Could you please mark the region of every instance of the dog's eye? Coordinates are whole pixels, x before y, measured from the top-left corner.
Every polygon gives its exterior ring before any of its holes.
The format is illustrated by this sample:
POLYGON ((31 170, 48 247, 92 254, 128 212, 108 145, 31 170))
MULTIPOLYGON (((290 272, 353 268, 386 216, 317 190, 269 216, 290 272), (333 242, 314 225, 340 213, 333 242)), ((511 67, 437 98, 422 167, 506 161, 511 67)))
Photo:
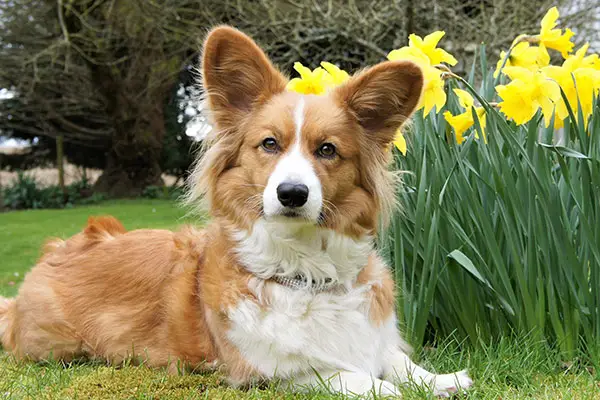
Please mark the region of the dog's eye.
POLYGON ((279 148, 277 141, 273 138, 271 137, 267 137, 269 138, 264 139, 261 145, 264 150, 268 152, 273 153, 278 152, 279 148))
POLYGON ((317 156, 330 159, 336 156, 336 149, 334 145, 330 143, 325 143, 321 145, 317 151, 317 156))

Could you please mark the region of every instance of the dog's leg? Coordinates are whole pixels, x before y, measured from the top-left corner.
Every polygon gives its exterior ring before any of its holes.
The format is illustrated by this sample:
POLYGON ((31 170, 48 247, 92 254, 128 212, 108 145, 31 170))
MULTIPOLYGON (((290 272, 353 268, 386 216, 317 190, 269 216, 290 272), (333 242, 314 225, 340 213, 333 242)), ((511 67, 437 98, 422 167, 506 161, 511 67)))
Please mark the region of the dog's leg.
POLYGON ((372 377, 365 373, 343 371, 335 372, 330 371, 316 374, 312 374, 297 378, 290 382, 293 389, 298 391, 305 390, 312 388, 322 388, 337 393, 341 393, 345 395, 365 395, 374 394, 380 396, 397 396, 399 393, 393 383, 372 377))
POLYGON ((448 397, 452 394, 465 389, 471 386, 473 382, 465 370, 449 374, 434 374, 429 372, 416 364, 403 352, 399 349, 394 348, 389 354, 388 352, 384 373, 384 378, 400 384, 412 381, 417 384, 426 386, 432 390, 436 396, 448 397))

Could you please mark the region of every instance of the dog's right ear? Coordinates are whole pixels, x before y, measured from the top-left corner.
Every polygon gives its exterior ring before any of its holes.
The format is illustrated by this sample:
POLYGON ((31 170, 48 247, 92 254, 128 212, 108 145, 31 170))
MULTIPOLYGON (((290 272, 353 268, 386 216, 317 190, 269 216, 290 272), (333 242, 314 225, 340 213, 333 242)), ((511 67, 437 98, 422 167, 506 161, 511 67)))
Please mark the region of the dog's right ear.
POLYGON ((271 63, 266 55, 251 38, 236 29, 225 26, 220 26, 212 30, 208 35, 203 48, 202 68, 203 72, 203 82, 211 112, 218 129, 223 129, 227 130, 236 126, 245 115, 256 106, 262 104, 274 95, 284 91, 287 83, 286 79, 271 63))
POLYGON ((421 68, 411 61, 405 60, 401 61, 385 61, 354 76, 342 85, 335 89, 334 94, 338 100, 355 118, 372 140, 380 144, 381 148, 388 148, 394 137, 398 128, 409 118, 418 105, 422 92, 424 80, 421 68))

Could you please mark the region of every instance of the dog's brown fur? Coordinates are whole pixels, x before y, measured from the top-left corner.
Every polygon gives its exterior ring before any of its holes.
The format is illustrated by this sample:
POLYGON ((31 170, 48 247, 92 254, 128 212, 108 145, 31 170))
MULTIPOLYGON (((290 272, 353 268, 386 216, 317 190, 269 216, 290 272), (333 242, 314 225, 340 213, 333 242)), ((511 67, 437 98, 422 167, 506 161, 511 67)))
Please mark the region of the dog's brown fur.
MULTIPOLYGON (((241 297, 253 297, 247 285, 251 275, 240 266, 230 254, 231 244, 224 229, 216 223, 201 233, 189 227, 175 233, 164 230, 139 230, 126 232, 118 220, 112 217, 91 218, 83 231, 58 245, 47 246, 39 262, 27 276, 15 300, 3 299, 0 303, 0 324, 3 328, 2 346, 20 358, 40 360, 52 357, 67 361, 80 356, 105 359, 118 363, 131 357, 140 358, 150 366, 167 366, 175 372, 182 364, 195 370, 215 365, 214 361, 225 364, 232 382, 243 383, 258 376, 225 337, 228 322, 223 312, 238 302, 241 297)), ((358 277, 357 285, 372 281, 383 282, 372 290, 372 320, 377 324, 388 317, 393 309, 393 281, 377 257, 373 257, 358 277)))

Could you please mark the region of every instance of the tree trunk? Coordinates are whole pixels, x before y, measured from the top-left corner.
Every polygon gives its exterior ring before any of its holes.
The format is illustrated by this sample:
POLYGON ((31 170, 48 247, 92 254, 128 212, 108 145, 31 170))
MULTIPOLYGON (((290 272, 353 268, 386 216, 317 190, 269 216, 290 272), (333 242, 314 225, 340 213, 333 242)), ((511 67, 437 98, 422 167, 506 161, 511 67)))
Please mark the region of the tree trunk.
POLYGON ((140 197, 145 187, 154 185, 163 186, 161 175, 160 159, 162 148, 162 142, 164 134, 164 125, 162 113, 162 106, 160 111, 155 111, 150 115, 140 118, 132 124, 124 123, 120 126, 115 127, 115 132, 113 136, 111 149, 107 155, 106 167, 93 188, 97 192, 104 193, 112 197, 140 197))
POLYGON ((122 142, 112 148, 107 156, 107 164, 102 174, 95 183, 94 191, 107 194, 108 196, 120 198, 125 197, 136 197, 140 196, 145 188, 152 185, 161 186, 164 184, 161 177, 161 169, 159 164, 160 150, 150 146, 146 146, 135 143, 122 143, 122 142))
POLYGON ((139 197, 147 186, 164 184, 161 177, 160 159, 165 131, 164 106, 170 82, 148 90, 148 63, 142 67, 134 65, 122 76, 116 75, 108 69, 98 68, 94 71, 96 79, 107 101, 107 110, 112 117, 113 131, 111 139, 111 148, 107 155, 105 169, 95 184, 94 191, 106 194, 111 197, 139 197))
POLYGON ((64 197, 66 196, 66 192, 64 176, 64 136, 59 134, 56 138, 56 154, 57 158, 56 160, 57 164, 58 178, 58 183, 64 197))
POLYGON ((406 4, 405 14, 406 21, 405 26, 406 24, 406 37, 411 34, 415 33, 414 20, 414 0, 408 0, 406 4))

